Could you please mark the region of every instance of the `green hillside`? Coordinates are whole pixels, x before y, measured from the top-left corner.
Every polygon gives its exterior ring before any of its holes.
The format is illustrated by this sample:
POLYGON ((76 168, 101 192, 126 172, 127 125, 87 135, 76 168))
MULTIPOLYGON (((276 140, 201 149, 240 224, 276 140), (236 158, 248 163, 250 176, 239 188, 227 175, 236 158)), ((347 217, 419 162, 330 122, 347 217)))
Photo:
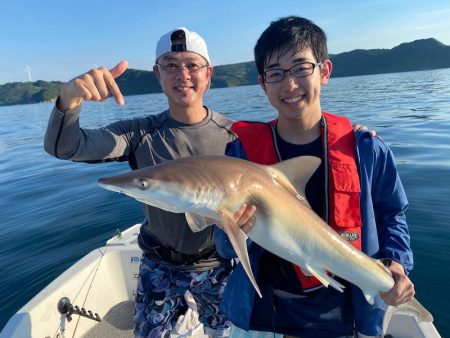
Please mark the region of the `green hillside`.
POLYGON ((388 73, 448 68, 450 67, 450 46, 447 46, 434 39, 424 39, 402 44, 391 49, 359 50, 333 55, 330 57, 333 62, 333 77, 388 73))
POLYGON ((53 82, 38 81, 32 82, 21 83, 17 82, 13 83, 8 83, 4 85, 0 85, 0 106, 22 104, 36 103, 49 101, 57 97, 63 84, 62 82, 53 82))
MULTIPOLYGON (((333 65, 332 77, 339 77, 398 72, 425 70, 444 68, 450 68, 450 46, 445 45, 435 39, 429 38, 401 44, 391 49, 375 49, 365 50, 359 49, 338 54, 330 55, 333 65)), ((43 102, 54 100, 58 95, 63 84, 62 82, 53 82, 38 81, 22 83, 10 83, 0 86, 0 106, 43 102)), ((254 61, 240 63, 215 66, 211 83, 211 88, 218 88, 251 85, 257 84, 258 76, 254 61)), ((116 80, 121 90, 124 95, 134 95, 161 92, 161 88, 154 73, 150 71, 129 69, 116 80)))

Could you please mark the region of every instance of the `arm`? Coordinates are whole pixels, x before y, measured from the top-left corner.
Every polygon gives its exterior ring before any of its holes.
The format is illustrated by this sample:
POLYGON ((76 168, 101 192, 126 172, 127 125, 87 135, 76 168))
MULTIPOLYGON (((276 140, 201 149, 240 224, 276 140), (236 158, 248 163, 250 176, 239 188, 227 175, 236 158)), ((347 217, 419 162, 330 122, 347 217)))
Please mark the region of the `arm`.
MULTIPOLYGON (((408 202, 399 177, 392 152, 379 138, 369 136, 365 133, 356 132, 361 180, 361 215, 364 220, 362 236, 363 248, 365 253, 375 258, 385 258, 394 262, 390 267, 394 277, 398 273, 402 273, 406 277, 404 271, 409 272, 413 265, 412 253, 409 242, 410 238, 405 216, 405 212, 408 206, 408 202), (396 270, 400 266, 400 271, 396 270)), ((352 285, 352 295, 355 317, 355 327, 358 332, 370 336, 379 336, 382 332, 383 317, 387 304, 391 304, 390 299, 385 301, 380 297, 376 297, 374 306, 367 303, 360 289, 352 285)), ((400 284, 396 282, 393 290, 397 288, 400 284)), ((398 300, 402 297, 395 296, 398 300)))
POLYGON ((139 136, 134 132, 139 129, 133 125, 133 120, 124 121, 120 121, 103 128, 95 129, 86 129, 80 128, 79 118, 81 107, 77 107, 65 113, 60 112, 55 106, 50 117, 44 140, 44 148, 47 153, 57 158, 61 159, 77 161, 92 162, 96 161, 125 160, 131 148, 131 143, 134 136, 139 136))
POLYGON ((414 297, 414 285, 407 276, 411 270, 413 265, 413 258, 412 251, 410 247, 410 237, 405 215, 408 204, 406 196, 395 164, 395 160, 391 151, 388 147, 378 140, 373 141, 380 144, 379 153, 376 159, 374 170, 373 199, 380 249, 380 257, 390 259, 389 267, 395 281, 394 287, 390 291, 380 294, 386 304, 396 306, 406 302, 414 297))
POLYGON ((372 196, 378 235, 380 251, 379 257, 386 258, 399 263, 403 266, 407 275, 411 271, 413 264, 413 258, 412 251, 410 247, 410 239, 408 227, 406 220, 405 212, 408 206, 407 198, 397 170, 394 157, 390 149, 380 139, 372 138, 375 145, 375 151, 376 157, 374 165, 374 169, 372 187, 372 196))
POLYGON ((49 121, 45 137, 44 148, 49 154, 58 158, 80 161, 97 161, 109 159, 116 159, 124 154, 127 148, 127 140, 131 137, 125 133, 130 128, 124 123, 117 123, 104 128, 94 130, 80 129, 79 118, 82 101, 101 101, 110 96, 115 97, 117 104, 123 104, 123 97, 114 79, 125 71, 127 66, 126 61, 122 61, 110 71, 104 68, 95 69, 70 81, 63 87, 49 121))

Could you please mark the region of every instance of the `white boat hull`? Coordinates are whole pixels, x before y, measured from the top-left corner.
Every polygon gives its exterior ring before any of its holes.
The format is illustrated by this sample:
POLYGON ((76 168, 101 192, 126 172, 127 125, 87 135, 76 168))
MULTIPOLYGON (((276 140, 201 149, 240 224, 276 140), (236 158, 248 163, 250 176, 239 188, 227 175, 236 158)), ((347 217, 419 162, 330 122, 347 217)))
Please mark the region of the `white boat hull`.
MULTIPOLYGON (((51 283, 33 298, 10 319, 0 334, 0 338, 55 337, 133 337, 133 324, 134 298, 141 255, 141 251, 137 244, 137 239, 140 223, 123 232, 120 236, 114 237, 108 241, 106 246, 93 251, 72 266, 51 283), (97 321, 73 314, 70 322, 58 312, 57 307, 58 301, 64 297, 69 298, 72 304, 98 314, 102 320, 101 324, 97 321)), ((419 323, 417 318, 401 315, 394 315, 387 332, 396 338, 440 338, 439 334, 432 323, 419 323)), ((195 309, 195 304, 187 294, 187 300, 191 307, 184 316, 180 317, 171 337, 206 337, 200 324, 195 309)))

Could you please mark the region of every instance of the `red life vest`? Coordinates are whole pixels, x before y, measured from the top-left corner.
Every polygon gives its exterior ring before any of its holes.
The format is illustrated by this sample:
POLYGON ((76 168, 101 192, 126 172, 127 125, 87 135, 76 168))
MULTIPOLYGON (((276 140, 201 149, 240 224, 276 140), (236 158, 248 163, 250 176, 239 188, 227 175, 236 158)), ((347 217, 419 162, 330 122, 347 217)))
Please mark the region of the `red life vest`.
MULTIPOLYGON (((325 164, 325 176, 328 181, 327 192, 328 198, 325 202, 328 207, 329 213, 323 217, 331 227, 358 249, 361 250, 361 233, 360 200, 360 184, 356 160, 354 135, 353 128, 348 119, 323 112, 322 135, 324 142, 324 156, 327 160, 325 164)), ((238 121, 232 125, 231 130, 237 134, 249 160, 256 163, 269 165, 281 161, 277 152, 275 130, 276 120, 267 123, 238 121)), ((298 266, 293 265, 304 291, 311 291, 322 284, 313 276, 305 276, 298 266)))

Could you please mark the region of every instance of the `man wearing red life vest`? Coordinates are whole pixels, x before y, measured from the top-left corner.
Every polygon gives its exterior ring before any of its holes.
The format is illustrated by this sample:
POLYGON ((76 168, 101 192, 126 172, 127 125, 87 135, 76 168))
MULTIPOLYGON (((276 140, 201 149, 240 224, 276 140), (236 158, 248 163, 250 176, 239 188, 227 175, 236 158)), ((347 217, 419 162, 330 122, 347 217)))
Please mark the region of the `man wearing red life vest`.
MULTIPOLYGON (((387 259, 396 282, 393 289, 377 298, 374 305, 369 305, 359 289, 343 280, 338 281, 347 286, 344 293, 322 286, 315 278, 304 276, 299 268, 268 252, 254 243, 249 243, 248 249, 252 268, 263 296, 255 298, 255 292, 241 265, 237 266, 229 279, 220 308, 233 324, 231 337, 259 337, 281 335, 318 338, 347 337, 379 337, 382 333, 382 320, 386 304, 399 305, 414 297, 414 286, 407 276, 412 267, 413 260, 409 242, 409 234, 404 213, 408 205, 391 150, 380 139, 372 137, 368 131, 354 131, 347 119, 321 111, 320 99, 321 86, 327 84, 333 68, 328 56, 325 33, 309 20, 297 17, 286 17, 273 22, 262 34, 255 47, 255 59, 259 74, 259 81, 271 104, 278 112, 278 118, 268 123, 236 122, 231 128, 240 138, 227 146, 227 155, 243 158, 262 164, 272 164, 295 156, 308 155, 320 157, 323 161, 306 186, 306 196, 313 210, 346 239, 372 257, 387 259)), ((215 236, 218 253, 228 258, 236 256, 223 231, 216 229, 215 236)), ((251 227, 251 208, 242 207, 236 216, 247 233, 251 227), (247 214, 250 220, 244 223, 247 214)))

